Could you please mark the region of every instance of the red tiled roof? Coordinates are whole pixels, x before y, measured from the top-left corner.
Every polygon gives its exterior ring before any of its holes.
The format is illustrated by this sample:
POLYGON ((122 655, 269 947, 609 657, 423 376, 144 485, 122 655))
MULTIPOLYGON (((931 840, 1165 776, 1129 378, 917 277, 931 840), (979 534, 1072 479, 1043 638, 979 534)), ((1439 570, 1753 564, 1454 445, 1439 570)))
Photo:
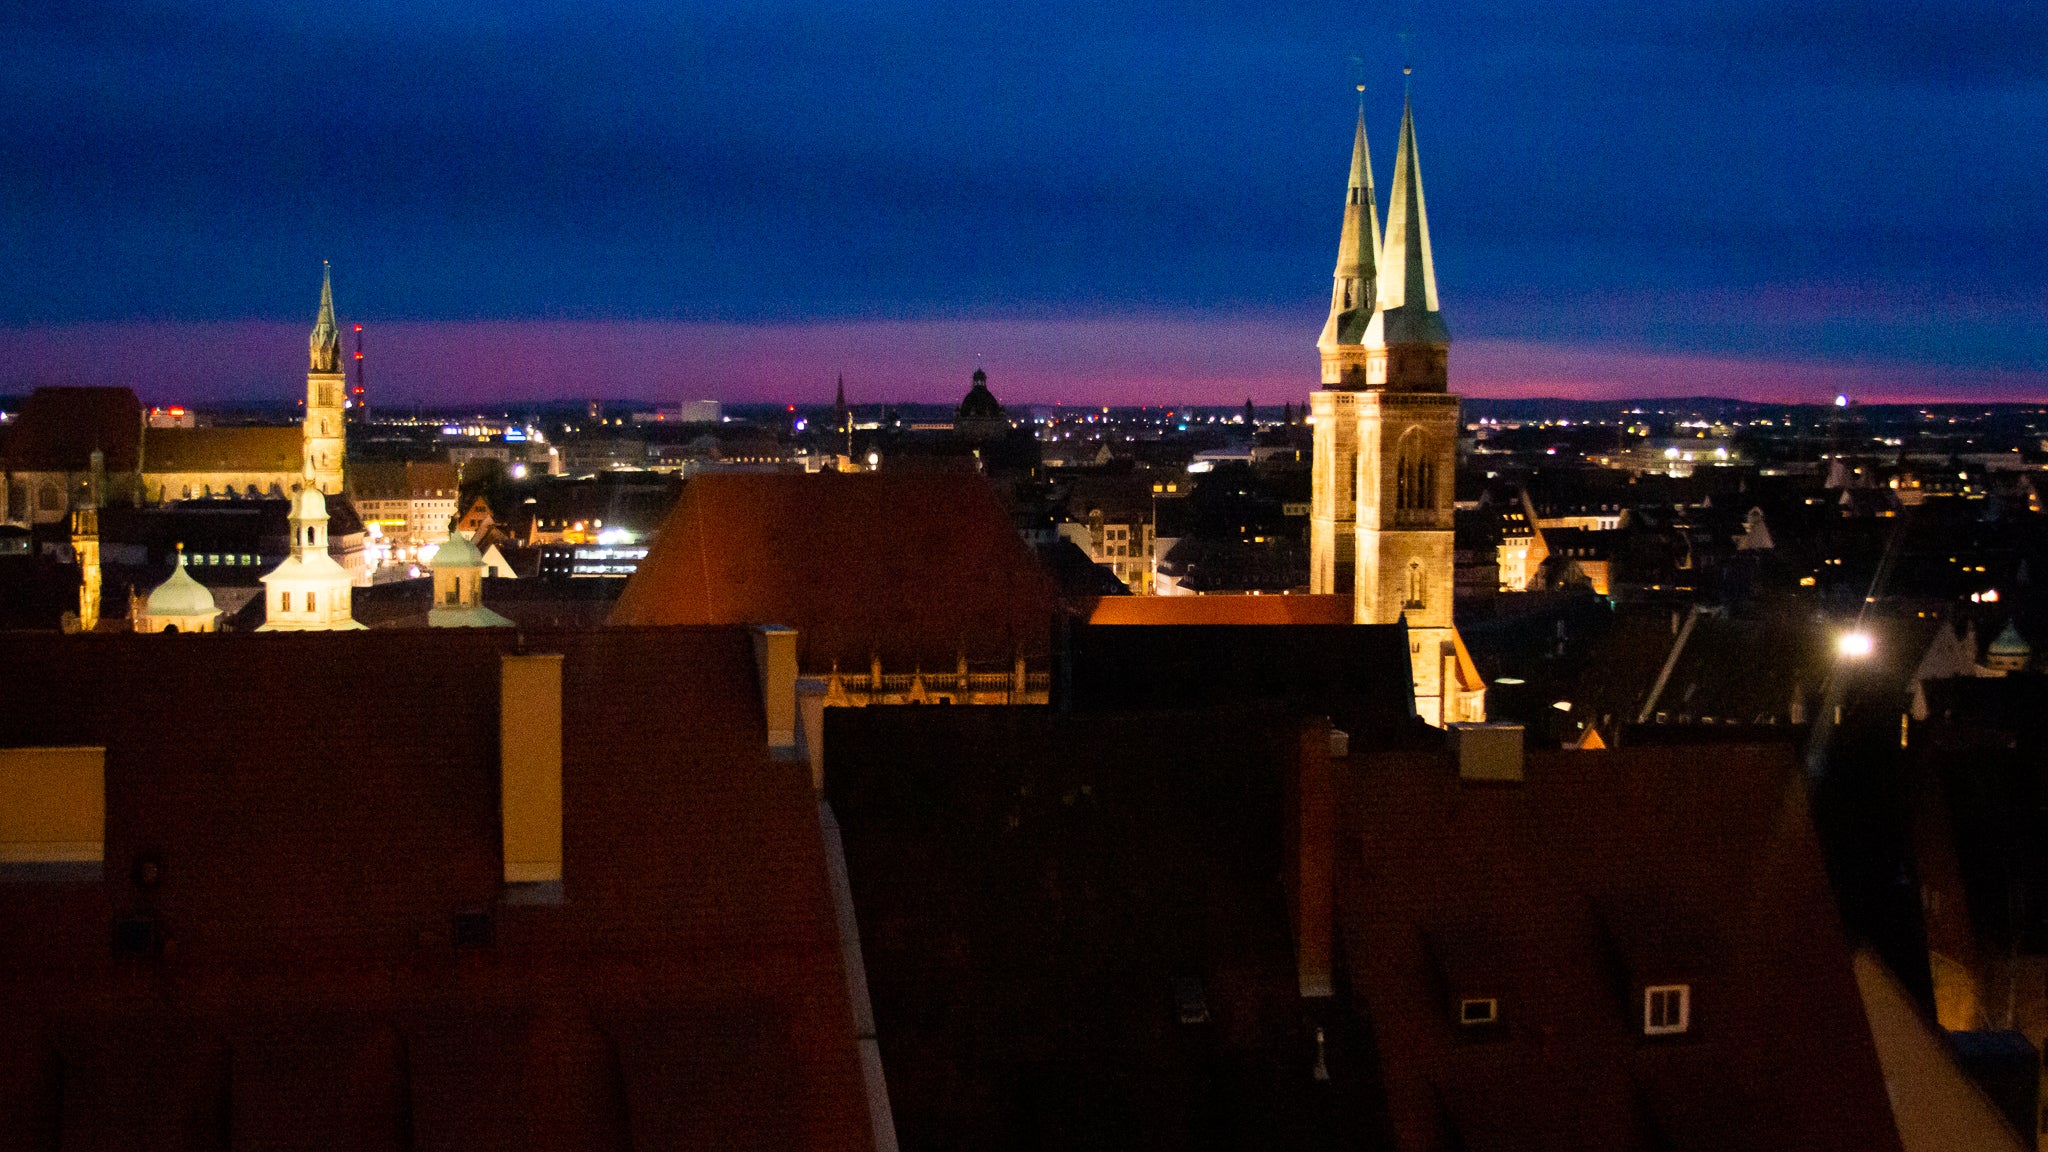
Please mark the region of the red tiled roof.
POLYGON ((12 679, 0 746, 97 744, 106 749, 106 878, 98 883, 0 882, 0 1148, 19 1134, 68 1147, 255 1146, 281 1148, 862 1148, 872 1140, 808 769, 768 758, 750 634, 741 628, 526 632, 528 650, 564 652, 563 902, 550 906, 502 902, 497 754, 499 655, 518 641, 510 631, 188 636, 0 636, 0 666, 35 671, 12 679), (116 959, 109 947, 116 919, 144 912, 160 927, 161 959, 116 959), (494 944, 457 948, 454 917, 472 909, 492 915, 494 944), (146 890, 130 878, 145 853, 162 862, 160 886, 146 890))
POLYGON ((303 433, 298 426, 281 427, 228 427, 148 429, 143 441, 143 466, 149 473, 260 472, 299 473, 303 467, 303 433))
POLYGON ((1895 1149, 1900 1146, 1795 766, 1783 748, 1725 746, 1695 751, 1531 752, 1522 784, 1464 784, 1445 753, 1391 753, 1353 762, 1339 807, 1338 928, 1352 989, 1375 1034, 1397 1146, 1405 1152, 1458 1148, 1574 1149, 1705 1148, 1895 1149), (1693 1030, 1682 1037, 1643 1037, 1641 982, 1690 983, 1693 1030), (1453 997, 1498 997, 1502 1025, 1485 1035, 1460 1029, 1453 997), (1449 933, 1490 942, 1452 963, 1431 943, 1449 933))
POLYGON ((134 393, 126 387, 64 387, 40 387, 33 391, 0 440, 0 466, 16 471, 88 471, 93 449, 102 451, 108 473, 133 472, 141 429, 141 407, 134 393))
POLYGON ((877 655, 892 669, 916 662, 928 668, 952 667, 958 656, 1005 665, 1017 655, 1040 659, 1049 653, 1053 608, 1051 587, 985 480, 974 474, 930 473, 714 474, 693 478, 620 598, 613 624, 779 623, 799 629, 801 665, 809 672, 836 660, 850 671, 877 655))
POLYGON ((1092 625, 1224 625, 1353 624, 1353 606, 1350 597, 1343 595, 1207 595, 1199 596, 1102 597, 1086 609, 1086 622, 1092 625))

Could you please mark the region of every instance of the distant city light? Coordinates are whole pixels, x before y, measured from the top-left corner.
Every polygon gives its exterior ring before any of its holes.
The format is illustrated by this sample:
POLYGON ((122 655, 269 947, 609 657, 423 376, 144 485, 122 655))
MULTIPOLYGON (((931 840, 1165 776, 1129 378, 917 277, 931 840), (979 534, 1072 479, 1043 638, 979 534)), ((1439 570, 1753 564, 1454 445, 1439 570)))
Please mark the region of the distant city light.
POLYGON ((1564 700, 1554 701, 1551 707, 1562 712, 1569 712, 1573 709, 1571 702, 1564 700))
POLYGON ((1839 394, 1835 397, 1834 404, 1840 408, 1846 408, 1848 405, 1848 399, 1845 395, 1839 394))
POLYGON ((1846 632, 1840 635, 1837 640, 1837 651, 1843 658, 1860 659, 1871 655, 1874 650, 1874 639, 1867 633, 1859 630, 1846 632))

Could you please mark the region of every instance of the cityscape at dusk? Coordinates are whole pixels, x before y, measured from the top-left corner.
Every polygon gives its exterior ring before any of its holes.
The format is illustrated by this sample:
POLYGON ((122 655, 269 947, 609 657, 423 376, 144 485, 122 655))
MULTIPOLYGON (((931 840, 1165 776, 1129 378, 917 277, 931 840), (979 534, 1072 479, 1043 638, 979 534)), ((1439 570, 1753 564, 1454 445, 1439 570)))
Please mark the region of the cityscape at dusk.
POLYGON ((1340 6, 649 4, 32 3, 0 11, 0 1076, 0 1152, 190 1149, 638 1152, 2024 1152, 2048 1145, 2048 12, 1986 1, 1340 6))

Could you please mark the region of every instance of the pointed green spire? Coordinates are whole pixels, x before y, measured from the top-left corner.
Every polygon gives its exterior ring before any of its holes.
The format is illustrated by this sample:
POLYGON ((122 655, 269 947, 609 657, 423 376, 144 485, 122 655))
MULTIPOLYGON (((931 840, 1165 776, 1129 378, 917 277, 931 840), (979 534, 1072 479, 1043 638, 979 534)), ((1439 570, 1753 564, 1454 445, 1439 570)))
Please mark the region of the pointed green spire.
POLYGON ((1406 101, 1398 146, 1386 233, 1381 249, 1382 262, 1374 336, 1380 344, 1448 344, 1449 336, 1440 313, 1411 103, 1406 101))
POLYGON ((1361 94, 1354 135, 1354 147, 1348 182, 1338 256, 1333 277, 1333 293, 1328 320, 1317 345, 1325 351, 1339 345, 1360 344, 1377 296, 1376 279, 1381 246, 1362 98, 1361 94))
POLYGON ((341 371, 340 336, 335 317, 331 284, 331 266, 323 260, 323 280, 319 310, 309 341, 310 363, 311 371, 319 373, 336 373, 341 371))

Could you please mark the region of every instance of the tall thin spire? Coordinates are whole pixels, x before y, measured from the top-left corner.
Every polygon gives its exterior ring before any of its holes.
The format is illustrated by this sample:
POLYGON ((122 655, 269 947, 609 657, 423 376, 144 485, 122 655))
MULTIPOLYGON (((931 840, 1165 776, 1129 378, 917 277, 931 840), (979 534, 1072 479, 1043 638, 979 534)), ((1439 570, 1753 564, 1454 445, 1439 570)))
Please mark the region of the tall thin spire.
POLYGON ((323 260, 323 281, 318 315, 309 339, 310 369, 317 373, 341 373, 340 336, 334 312, 331 282, 331 266, 323 260))
POLYGON ((1329 315, 1317 346, 1327 353, 1339 345, 1360 345, 1375 302, 1377 269, 1380 261, 1381 246, 1362 96, 1364 85, 1359 84, 1360 99, 1354 134, 1354 147, 1349 176, 1329 315))
POLYGON ((1378 298, 1379 315, 1375 315, 1368 341, 1378 346, 1397 344, 1447 344, 1450 338, 1441 316, 1429 236, 1427 214, 1416 143, 1411 102, 1404 100, 1404 113, 1398 146, 1386 234, 1381 249, 1383 272, 1379 279, 1378 298))

